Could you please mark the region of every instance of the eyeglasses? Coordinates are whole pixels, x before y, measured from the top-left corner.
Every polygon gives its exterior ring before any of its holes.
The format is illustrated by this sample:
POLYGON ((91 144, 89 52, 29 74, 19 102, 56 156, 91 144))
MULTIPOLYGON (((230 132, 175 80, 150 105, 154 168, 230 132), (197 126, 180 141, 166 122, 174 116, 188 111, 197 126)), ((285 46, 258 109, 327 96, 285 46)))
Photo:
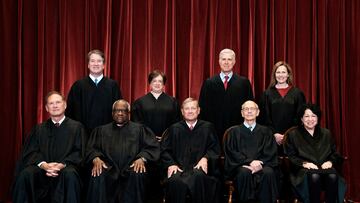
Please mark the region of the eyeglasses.
POLYGON ((246 107, 241 109, 244 111, 248 111, 251 110, 249 111, 254 111, 258 109, 259 108, 253 107, 246 107))
POLYGON ((126 109, 113 109, 113 112, 116 113, 125 113, 123 114, 130 112, 126 109))

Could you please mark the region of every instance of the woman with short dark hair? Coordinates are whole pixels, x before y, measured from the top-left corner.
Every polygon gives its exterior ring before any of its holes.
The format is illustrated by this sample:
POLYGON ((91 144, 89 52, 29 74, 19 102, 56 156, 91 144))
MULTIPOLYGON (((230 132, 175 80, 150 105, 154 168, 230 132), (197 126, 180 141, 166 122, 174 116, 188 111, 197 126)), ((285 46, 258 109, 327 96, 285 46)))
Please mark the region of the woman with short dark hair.
POLYGON ((305 104, 301 109, 299 113, 301 122, 300 122, 299 126, 287 133, 284 145, 285 152, 289 159, 291 164, 290 179, 297 196, 300 197, 302 202, 307 203, 320 202, 320 194, 322 190, 325 191, 326 202, 329 203, 343 202, 345 190, 344 178, 340 177, 335 167, 342 164, 343 159, 337 151, 330 130, 319 127, 319 121, 321 117, 321 112, 319 106, 312 104, 305 104))

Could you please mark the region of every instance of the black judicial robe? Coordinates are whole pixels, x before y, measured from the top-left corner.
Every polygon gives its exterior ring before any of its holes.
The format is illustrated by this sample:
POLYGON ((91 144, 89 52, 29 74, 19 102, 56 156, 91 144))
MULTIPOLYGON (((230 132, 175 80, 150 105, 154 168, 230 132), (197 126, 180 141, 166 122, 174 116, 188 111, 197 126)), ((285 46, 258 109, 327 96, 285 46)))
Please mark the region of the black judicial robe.
POLYGON ((70 90, 68 95, 67 102, 66 116, 81 122, 85 127, 89 135, 93 129, 98 126, 106 124, 112 121, 112 106, 115 101, 122 98, 121 92, 117 82, 104 76, 97 86, 96 86, 89 76, 86 77, 75 82, 72 86, 70 90))
POLYGON ((161 160, 165 172, 170 165, 177 165, 184 171, 181 173, 179 172, 167 179, 167 195, 170 195, 174 198, 170 198, 171 202, 182 202, 182 199, 186 197, 187 190, 190 190, 190 195, 194 202, 218 202, 218 195, 219 183, 216 176, 219 176, 218 163, 218 159, 220 155, 220 147, 214 126, 210 122, 199 120, 191 131, 184 120, 172 125, 166 132, 161 143, 161 160), (194 168, 203 156, 208 159, 208 173, 206 176, 205 173, 194 168), (171 183, 173 178, 179 179, 182 183, 188 185, 183 190, 178 186, 171 187, 171 183))
MULTIPOLYGON (((271 130, 268 128, 257 123, 252 132, 243 124, 233 127, 228 129, 224 144, 225 164, 224 168, 225 172, 225 178, 232 180, 236 177, 239 170, 243 165, 249 165, 254 160, 259 160, 263 162, 263 171, 267 167, 276 170, 278 164, 277 157, 277 146, 271 130)), ((247 188, 248 193, 245 195, 243 191, 240 198, 245 199, 249 197, 256 197, 258 187, 251 189, 253 185, 258 185, 261 180, 262 173, 256 173, 252 175, 257 177, 252 180, 257 183, 241 183, 241 185, 245 185, 244 188, 247 188)), ((276 176, 274 172, 268 186, 272 192, 269 192, 268 196, 261 198, 273 203, 276 200, 277 190, 276 176)), ((242 187, 237 189, 242 190, 242 187)))
POLYGON ((178 103, 176 99, 164 93, 162 93, 157 99, 151 94, 153 93, 149 93, 144 96, 136 100, 133 104, 131 110, 131 119, 132 121, 144 124, 152 130, 156 136, 161 136, 164 131, 172 124, 178 122, 180 119, 180 108, 178 103))
MULTIPOLYGON (((323 169, 315 170, 319 173, 337 173, 336 169, 341 167, 343 160, 342 156, 336 151, 336 147, 330 131, 327 129, 317 126, 315 129, 314 136, 311 136, 303 126, 300 126, 290 131, 287 136, 284 145, 285 152, 289 159, 291 164, 290 179, 293 186, 304 202, 309 202, 309 195, 307 181, 307 173, 309 170, 302 167, 303 162, 312 162, 320 168, 323 163, 330 160, 333 164, 333 168, 329 169, 323 169)), ((338 201, 343 202, 346 187, 344 179, 338 174, 338 201)))
POLYGON ((246 78, 238 75, 234 73, 230 80, 229 80, 227 89, 225 90, 224 86, 219 74, 212 77, 204 81, 201 90, 199 100, 199 104, 201 108, 200 118, 207 121, 214 123, 218 135, 221 141, 222 136, 226 129, 232 126, 241 124, 243 121, 241 114, 241 106, 245 101, 253 99, 253 94, 251 86, 249 80, 246 78))
MULTIPOLYGON (((132 175, 133 168, 129 166, 137 159, 141 157, 145 158, 149 162, 153 162, 158 160, 160 155, 159 145, 150 129, 141 124, 130 121, 121 127, 118 127, 114 121, 110 123, 96 128, 93 131, 88 142, 87 151, 87 161, 93 168, 92 161, 96 156, 102 159, 109 168, 104 170, 104 172, 99 176, 105 176, 103 181, 95 181, 100 177, 91 177, 88 194, 88 201, 97 202, 118 202, 116 201, 122 194, 124 189, 123 184, 128 182, 128 178, 132 175)), ((136 197, 136 199, 141 199, 144 197, 138 197, 139 195, 144 193, 144 191, 132 191, 131 196, 136 197)), ((138 178, 136 183, 130 183, 133 184, 140 184, 139 188, 143 188, 143 178, 138 178)), ((136 202, 133 198, 130 202, 136 202)))
POLYGON ((50 119, 34 127, 31 132, 24 146, 23 152, 17 168, 17 178, 14 186, 13 201, 16 202, 26 202, 24 201, 35 202, 44 201, 44 198, 50 198, 49 201, 56 202, 78 202, 80 198, 80 179, 77 170, 83 158, 85 150, 85 143, 86 133, 82 124, 78 122, 66 117, 60 126, 56 127, 50 119), (45 175, 45 171, 36 166, 42 161, 51 162, 56 162, 66 164, 66 167, 59 172, 59 177, 54 178, 50 178, 45 175), (47 197, 52 189, 52 197, 47 197), (71 183, 69 183, 68 179, 71 179, 71 183))
POLYGON ((303 93, 299 88, 293 87, 290 88, 287 93, 283 98, 274 86, 266 90, 261 97, 259 104, 260 108, 260 116, 259 123, 267 126, 271 128, 274 134, 277 133, 283 134, 290 128, 298 124, 296 119, 300 108, 306 101, 305 97, 303 93))

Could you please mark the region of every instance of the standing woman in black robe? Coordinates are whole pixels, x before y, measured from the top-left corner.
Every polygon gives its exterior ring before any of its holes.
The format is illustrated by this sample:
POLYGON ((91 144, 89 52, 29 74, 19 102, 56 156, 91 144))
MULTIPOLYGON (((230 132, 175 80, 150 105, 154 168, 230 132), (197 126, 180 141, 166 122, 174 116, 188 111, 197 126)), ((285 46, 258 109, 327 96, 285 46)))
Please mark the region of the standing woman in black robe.
POLYGON ((134 101, 132 108, 131 120, 140 123, 144 124, 151 129, 154 133, 157 139, 160 140, 162 134, 168 127, 174 123, 178 122, 180 119, 180 108, 178 103, 175 98, 170 96, 164 92, 164 86, 166 82, 166 75, 162 72, 158 70, 153 70, 148 76, 148 82, 152 91, 134 101))
POLYGON ((328 129, 322 128, 318 125, 321 115, 319 107, 313 104, 306 104, 300 109, 301 125, 287 133, 284 143, 284 148, 285 152, 289 158, 291 164, 290 179, 296 193, 304 203, 316 202, 320 202, 320 196, 321 190, 325 190, 325 202, 330 203, 343 202, 345 193, 345 183, 342 177, 340 177, 335 167, 338 168, 342 163, 343 159, 336 150, 336 148, 331 133, 328 129))
MULTIPOLYGON (((179 121, 181 117, 179 104, 175 98, 170 96, 164 92, 164 86, 166 82, 166 75, 162 72, 158 70, 153 70, 148 76, 148 82, 150 86, 151 91, 150 92, 134 101, 132 105, 131 120, 135 122, 143 124, 150 128, 154 133, 158 141, 160 141, 163 133, 168 127, 175 123, 179 121)), ((161 175, 159 170, 158 163, 154 165, 149 165, 149 183, 150 185, 148 194, 150 199, 155 199, 161 196, 162 190, 160 184, 161 175)))
POLYGON ((259 123, 267 126, 272 129, 275 139, 278 145, 278 155, 284 155, 282 145, 284 134, 288 129, 296 125, 296 120, 297 114, 300 108, 306 101, 305 97, 302 91, 298 88, 294 86, 293 81, 293 73, 290 65, 283 61, 278 61, 273 67, 270 84, 268 88, 261 97, 260 102, 260 111, 261 113, 259 123))

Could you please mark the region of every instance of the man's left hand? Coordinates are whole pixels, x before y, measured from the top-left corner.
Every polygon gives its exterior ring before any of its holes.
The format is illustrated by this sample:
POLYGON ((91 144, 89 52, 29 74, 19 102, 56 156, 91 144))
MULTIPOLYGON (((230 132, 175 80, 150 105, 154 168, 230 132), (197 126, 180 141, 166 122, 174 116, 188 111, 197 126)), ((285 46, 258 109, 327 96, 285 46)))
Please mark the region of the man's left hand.
POLYGON ((143 162, 142 158, 138 158, 140 159, 135 160, 131 166, 129 167, 133 167, 135 172, 138 173, 142 173, 146 172, 146 169, 144 161, 143 162))
POLYGON ((207 158, 203 157, 204 158, 201 158, 197 165, 193 168, 198 169, 202 168, 201 169, 205 172, 206 175, 208 172, 208 162, 207 158))

